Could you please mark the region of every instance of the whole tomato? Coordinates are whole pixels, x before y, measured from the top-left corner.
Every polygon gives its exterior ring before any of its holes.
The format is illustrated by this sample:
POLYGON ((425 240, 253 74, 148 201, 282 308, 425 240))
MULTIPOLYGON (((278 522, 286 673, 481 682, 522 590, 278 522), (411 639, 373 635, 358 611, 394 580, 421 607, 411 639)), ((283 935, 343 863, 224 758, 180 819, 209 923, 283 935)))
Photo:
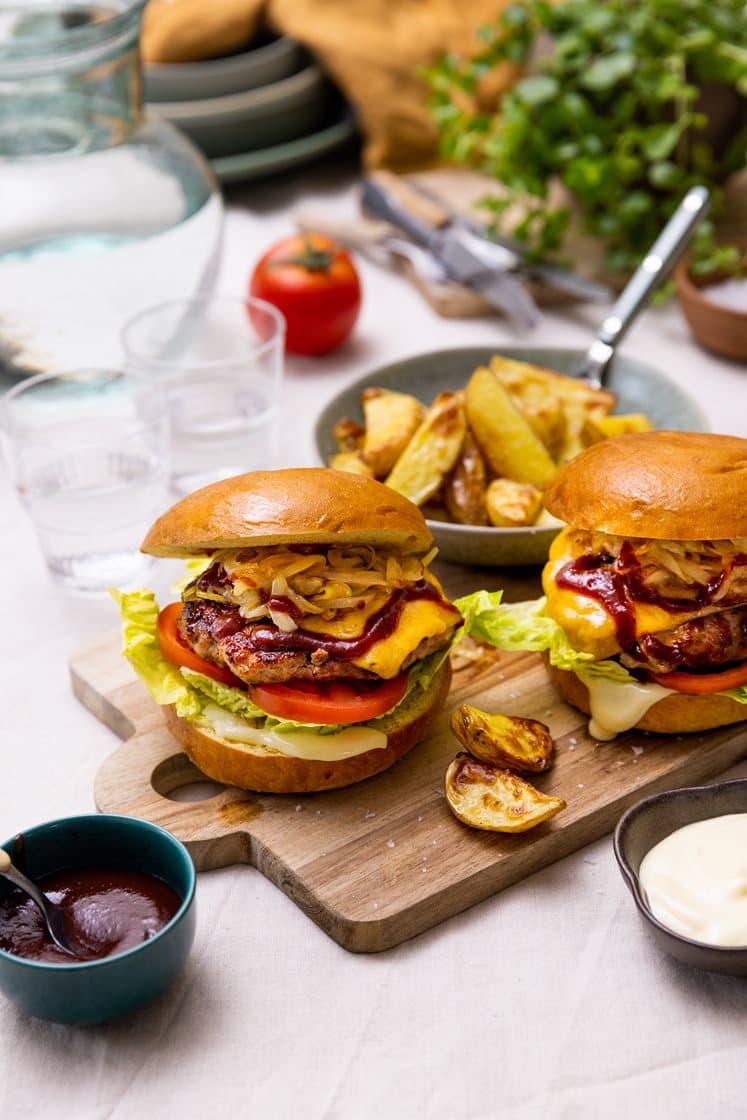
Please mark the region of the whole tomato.
POLYGON ((339 345, 350 333, 357 319, 361 304, 361 289, 359 277, 350 255, 330 238, 316 233, 306 233, 291 236, 275 244, 260 258, 251 277, 249 291, 252 296, 266 300, 282 312, 287 322, 286 350, 297 354, 316 355, 327 353, 339 345))

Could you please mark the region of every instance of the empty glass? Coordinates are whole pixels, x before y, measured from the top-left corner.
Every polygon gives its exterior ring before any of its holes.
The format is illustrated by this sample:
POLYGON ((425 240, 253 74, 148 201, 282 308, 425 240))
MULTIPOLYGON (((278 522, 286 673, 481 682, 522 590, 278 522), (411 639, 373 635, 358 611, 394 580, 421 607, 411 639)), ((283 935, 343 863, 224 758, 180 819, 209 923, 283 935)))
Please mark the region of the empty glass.
POLYGON ((19 383, 0 400, 0 429, 11 474, 21 501, 32 520, 50 573, 66 587, 78 592, 103 593, 111 586, 126 587, 136 584, 151 561, 138 551, 148 525, 170 504, 168 488, 168 418, 163 389, 126 372, 95 369, 55 374, 44 374, 19 383))
POLYGON ((126 367, 166 390, 171 428, 171 487, 177 494, 185 494, 213 481, 254 469, 272 468, 276 465, 278 416, 283 368, 285 321, 280 312, 265 301, 221 296, 208 296, 168 302, 139 314, 124 327, 123 339, 126 367))

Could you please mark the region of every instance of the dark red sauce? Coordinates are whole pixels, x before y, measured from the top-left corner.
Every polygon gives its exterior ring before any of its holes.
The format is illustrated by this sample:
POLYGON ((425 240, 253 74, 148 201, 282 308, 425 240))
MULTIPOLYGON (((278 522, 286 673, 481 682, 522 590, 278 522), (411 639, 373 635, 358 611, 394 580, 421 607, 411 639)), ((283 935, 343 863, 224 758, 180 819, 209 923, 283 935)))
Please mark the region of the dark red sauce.
MULTIPOLYGON (((181 899, 169 885, 152 875, 127 869, 105 869, 93 867, 62 870, 39 879, 37 884, 48 898, 62 908, 68 937, 82 959, 100 959, 121 953, 148 940, 167 924, 181 906, 181 899)), ((14 886, 0 903, 0 949, 31 960, 63 964, 74 963, 76 959, 57 948, 50 938, 39 909, 25 893, 14 886)))
POLYGON ((278 595, 270 597, 267 601, 267 609, 288 615, 291 619, 296 620, 302 617, 303 612, 299 606, 286 596, 278 595))
MULTIPOLYGON (((437 588, 423 579, 410 586, 397 589, 384 606, 370 617, 365 632, 356 638, 342 639, 320 633, 314 634, 299 629, 291 632, 281 631, 272 625, 260 624, 247 629, 246 638, 249 646, 257 651, 271 652, 280 650, 310 653, 320 649, 324 650, 337 660, 350 660, 361 657, 373 644, 391 635, 396 628, 406 602, 418 599, 426 599, 445 602, 437 588)), ((452 608, 458 617, 457 608, 452 608)))
POLYGON ((558 586, 592 598, 600 602, 615 623, 618 641, 623 650, 633 645, 636 637, 635 604, 640 602, 655 605, 671 613, 711 605, 733 567, 747 564, 747 555, 740 553, 706 584, 694 586, 695 597, 679 598, 662 595, 655 588, 645 583, 641 567, 631 543, 625 541, 617 558, 604 553, 580 556, 561 567, 555 578, 558 586))

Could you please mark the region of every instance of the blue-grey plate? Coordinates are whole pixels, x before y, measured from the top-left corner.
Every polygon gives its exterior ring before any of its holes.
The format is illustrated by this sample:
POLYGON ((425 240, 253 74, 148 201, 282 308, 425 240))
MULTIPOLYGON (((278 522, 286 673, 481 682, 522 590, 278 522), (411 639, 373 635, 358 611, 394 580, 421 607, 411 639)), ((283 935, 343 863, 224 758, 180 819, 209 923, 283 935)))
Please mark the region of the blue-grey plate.
MULTIPOLYGON (((374 370, 354 382, 330 401, 318 417, 315 432, 317 452, 325 464, 336 451, 334 436, 335 421, 345 417, 361 420, 360 396, 363 389, 376 386, 410 393, 429 405, 439 392, 464 388, 472 372, 498 354, 568 373, 577 368, 584 354, 581 350, 534 347, 488 347, 482 346, 438 351, 416 355, 374 370)), ((549 545, 558 530, 544 527, 500 528, 464 525, 430 520, 429 524, 443 560, 477 566, 512 566, 540 564, 546 560, 549 545)), ((615 413, 646 412, 655 427, 673 430, 706 430, 708 426, 705 416, 694 400, 660 371, 636 359, 618 355, 613 361, 609 387, 618 397, 615 413)))
POLYGON ((353 113, 346 105, 336 111, 329 123, 319 130, 293 140, 252 151, 214 158, 210 162, 217 179, 224 184, 263 178, 310 162, 341 146, 356 135, 356 123, 353 113))

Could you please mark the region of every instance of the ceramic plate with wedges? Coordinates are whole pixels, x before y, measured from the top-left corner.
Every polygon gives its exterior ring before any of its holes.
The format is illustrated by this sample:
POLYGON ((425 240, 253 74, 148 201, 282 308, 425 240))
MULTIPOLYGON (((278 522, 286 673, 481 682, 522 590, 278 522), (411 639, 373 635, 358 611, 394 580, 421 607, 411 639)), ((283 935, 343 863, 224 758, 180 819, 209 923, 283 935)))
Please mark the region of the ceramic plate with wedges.
MULTIPOLYGON (((333 398, 318 417, 315 433, 317 452, 323 462, 328 463, 337 450, 334 425, 345 417, 362 423, 361 394, 365 388, 382 388, 410 394, 428 406, 440 392, 463 390, 477 367, 488 366, 496 354, 562 373, 571 373, 577 369, 584 355, 582 350, 534 347, 510 347, 490 348, 482 346, 438 351, 417 355, 374 370, 359 379, 333 398)), ((557 527, 532 525, 510 528, 455 523, 428 518, 441 559, 469 565, 502 566, 541 564, 546 558, 550 543, 557 532, 557 527)), ((661 372, 644 362, 617 354, 610 364, 606 386, 616 397, 613 414, 645 414, 654 428, 681 430, 704 430, 708 424, 698 404, 661 372)))

